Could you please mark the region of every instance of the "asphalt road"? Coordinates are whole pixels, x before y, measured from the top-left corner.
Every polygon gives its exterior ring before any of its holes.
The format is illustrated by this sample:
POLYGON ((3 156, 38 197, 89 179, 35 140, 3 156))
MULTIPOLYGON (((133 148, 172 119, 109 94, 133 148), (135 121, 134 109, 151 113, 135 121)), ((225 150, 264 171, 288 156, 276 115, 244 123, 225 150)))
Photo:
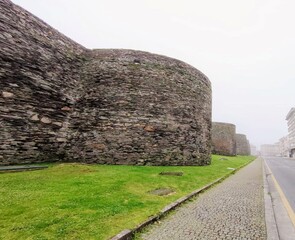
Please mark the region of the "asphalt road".
POLYGON ((288 201, 294 212, 295 212, 295 159, 291 159, 278 157, 262 157, 265 159, 273 174, 279 184, 285 195, 288 201))

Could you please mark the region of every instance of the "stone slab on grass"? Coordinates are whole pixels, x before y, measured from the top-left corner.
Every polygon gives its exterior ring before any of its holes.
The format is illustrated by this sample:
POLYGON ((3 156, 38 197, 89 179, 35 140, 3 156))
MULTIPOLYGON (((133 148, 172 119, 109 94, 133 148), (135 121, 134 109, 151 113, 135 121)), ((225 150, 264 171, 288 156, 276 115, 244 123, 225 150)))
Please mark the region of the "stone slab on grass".
POLYGON ((43 169, 48 168, 48 166, 44 166, 30 165, 19 165, 15 166, 0 166, 0 172, 7 172, 22 171, 35 170, 39 170, 43 169))
POLYGON ((182 176, 183 174, 183 172, 160 172, 159 175, 163 175, 174 176, 182 176))
POLYGON ((154 195, 161 196, 169 195, 170 194, 174 193, 176 192, 172 189, 168 188, 160 188, 158 189, 154 189, 156 190, 149 191, 149 193, 154 195))

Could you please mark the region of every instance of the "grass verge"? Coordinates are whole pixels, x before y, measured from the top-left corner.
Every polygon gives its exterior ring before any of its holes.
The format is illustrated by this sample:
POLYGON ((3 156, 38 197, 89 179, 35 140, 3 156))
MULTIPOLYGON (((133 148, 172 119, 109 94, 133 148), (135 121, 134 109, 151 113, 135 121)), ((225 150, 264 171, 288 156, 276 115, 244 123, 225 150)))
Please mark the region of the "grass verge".
POLYGON ((211 166, 178 167, 168 166, 163 167, 149 166, 120 166, 98 165, 68 164, 53 164, 47 169, 39 171, 0 174, 0 239, 106 239, 127 228, 131 229, 144 220, 160 211, 164 206, 193 191, 231 172, 231 168, 237 168, 255 159, 248 156, 224 157, 228 160, 219 160, 221 156, 213 155, 211 166), (172 188, 176 193, 166 196, 157 196, 147 193, 158 188, 172 188), (180 171, 185 174, 181 176, 158 175, 164 171, 180 171))

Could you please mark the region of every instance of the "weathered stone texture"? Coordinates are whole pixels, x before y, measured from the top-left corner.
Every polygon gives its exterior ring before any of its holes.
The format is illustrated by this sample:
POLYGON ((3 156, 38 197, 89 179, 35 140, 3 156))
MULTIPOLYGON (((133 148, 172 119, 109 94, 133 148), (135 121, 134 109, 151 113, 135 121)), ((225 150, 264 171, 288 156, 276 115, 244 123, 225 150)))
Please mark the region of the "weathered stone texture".
POLYGON ((72 155, 79 159, 83 158, 104 163, 105 161, 115 163, 167 165, 183 165, 208 164, 210 160, 211 91, 208 79, 197 70, 184 63, 177 60, 144 52, 127 50, 96 50, 92 52, 92 59, 83 66, 83 79, 85 79, 85 93, 77 105, 80 110, 77 114, 77 118, 73 118, 72 124, 81 132, 75 141, 77 151, 72 155), (84 152, 78 151, 83 146, 84 152))
POLYGON ((1 126, 0 141, 0 156, 2 156, 1 164, 8 164, 47 160, 57 158, 64 155, 64 151, 69 147, 56 141, 57 138, 68 136, 68 123, 69 114, 60 110, 65 106, 71 106, 75 104, 75 98, 79 93, 80 78, 79 70, 84 59, 83 53, 87 50, 61 34, 28 12, 8 1, 0 0, 0 122, 1 126))
POLYGON ((236 127, 234 124, 217 122, 213 122, 212 125, 212 153, 216 154, 232 156, 236 155, 236 142, 235 137, 236 131, 236 127))
POLYGON ((249 155, 251 154, 249 141, 247 139, 246 135, 242 134, 236 134, 236 151, 237 155, 249 155))
POLYGON ((7 0, 0 0, 0 128, 0 164, 7 164, 58 160, 65 161, 77 161, 116 164, 189 165, 204 165, 210 163, 211 133, 211 82, 198 70, 180 61, 166 57, 139 51, 127 50, 88 50, 64 36, 31 14, 7 0))

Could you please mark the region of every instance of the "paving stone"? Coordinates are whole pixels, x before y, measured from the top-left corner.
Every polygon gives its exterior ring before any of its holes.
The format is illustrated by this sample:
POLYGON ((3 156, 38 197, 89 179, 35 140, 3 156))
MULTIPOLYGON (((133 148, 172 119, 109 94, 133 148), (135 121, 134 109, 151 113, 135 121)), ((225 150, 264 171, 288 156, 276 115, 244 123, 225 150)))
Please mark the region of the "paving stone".
POLYGON ((196 200, 184 205, 176 210, 175 214, 170 215, 159 223, 152 225, 146 232, 141 235, 141 239, 150 240, 189 240, 204 239, 208 240, 213 239, 244 239, 266 239, 266 229, 264 215, 263 182, 261 164, 261 160, 257 159, 246 167, 241 170, 221 183, 202 194, 196 200))

